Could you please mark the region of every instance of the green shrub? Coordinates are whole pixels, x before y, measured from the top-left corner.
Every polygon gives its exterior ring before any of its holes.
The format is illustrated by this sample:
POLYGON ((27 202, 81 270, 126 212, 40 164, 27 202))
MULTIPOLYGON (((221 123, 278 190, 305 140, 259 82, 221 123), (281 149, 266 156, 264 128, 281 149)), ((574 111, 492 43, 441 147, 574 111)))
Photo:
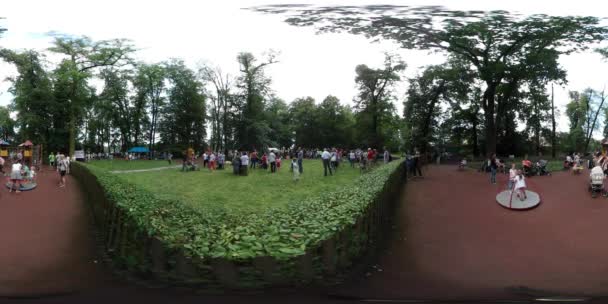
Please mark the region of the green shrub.
MULTIPOLYGON (((367 211, 371 204, 382 198, 385 191, 396 186, 390 184, 401 181, 404 168, 403 161, 394 161, 363 175, 352 184, 328 193, 324 193, 301 202, 289 204, 286 208, 270 208, 259 214, 230 214, 228 210, 220 208, 210 208, 204 212, 188 206, 177 200, 161 199, 152 193, 142 189, 116 175, 96 167, 78 163, 76 169, 92 174, 103 189, 107 200, 121 209, 137 230, 159 239, 170 249, 182 249, 185 255, 202 259, 221 258, 236 261, 250 259, 256 257, 269 256, 279 260, 286 260, 303 254, 320 246, 322 242, 333 237, 341 231, 354 225, 367 211)), ((358 248, 352 248, 352 253, 359 253, 358 248)))

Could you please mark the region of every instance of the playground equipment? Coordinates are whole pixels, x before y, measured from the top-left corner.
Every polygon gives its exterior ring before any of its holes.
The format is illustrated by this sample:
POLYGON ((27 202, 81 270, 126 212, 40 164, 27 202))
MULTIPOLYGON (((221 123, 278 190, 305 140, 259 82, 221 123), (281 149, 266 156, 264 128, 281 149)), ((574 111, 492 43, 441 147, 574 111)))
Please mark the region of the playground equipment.
POLYGON ((532 209, 536 207, 541 203, 541 199, 540 194, 534 191, 528 190, 531 185, 530 179, 526 179, 526 183, 528 187, 525 191, 526 199, 520 200, 516 195, 515 191, 510 189, 500 191, 496 196, 496 200, 498 204, 505 208, 512 210, 528 210, 532 209))

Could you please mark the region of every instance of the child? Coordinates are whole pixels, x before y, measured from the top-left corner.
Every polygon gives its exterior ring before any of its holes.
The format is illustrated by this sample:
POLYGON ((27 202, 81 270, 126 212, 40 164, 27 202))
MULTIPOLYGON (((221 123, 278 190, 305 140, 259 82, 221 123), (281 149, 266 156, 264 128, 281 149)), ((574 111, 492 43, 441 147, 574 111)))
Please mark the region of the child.
POLYGON ((525 193, 526 185, 524 175, 523 175, 521 170, 517 170, 517 174, 515 178, 515 190, 517 194, 517 197, 522 201, 526 199, 527 199, 526 192, 525 193))
POLYGON ((293 178, 294 182, 298 182, 299 180, 299 175, 300 177, 299 171, 299 167, 296 159, 292 159, 291 166, 293 173, 293 178))
POLYGON ((513 190, 513 187, 515 183, 517 174, 517 171, 515 163, 512 163, 511 169, 509 171, 508 190, 513 190))
POLYGON ((215 171, 216 156, 214 152, 210 152, 210 154, 208 156, 208 167, 211 172, 215 171))
POLYGON ((282 157, 279 155, 276 160, 276 170, 278 171, 280 169, 281 165, 281 161, 282 157))
POLYGON ((20 193, 21 182, 22 178, 22 173, 23 167, 21 161, 17 161, 16 163, 12 164, 11 177, 11 187, 9 191, 9 193, 13 191, 13 189, 15 189, 16 193, 20 193), (15 187, 16 184, 16 188, 15 187))

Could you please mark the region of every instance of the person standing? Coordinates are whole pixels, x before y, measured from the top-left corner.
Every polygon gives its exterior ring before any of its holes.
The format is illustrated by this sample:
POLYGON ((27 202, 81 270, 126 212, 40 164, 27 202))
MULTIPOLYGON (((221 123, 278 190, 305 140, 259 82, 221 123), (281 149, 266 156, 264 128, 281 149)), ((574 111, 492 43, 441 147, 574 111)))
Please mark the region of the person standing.
POLYGON ((299 172, 299 174, 302 174, 303 172, 303 165, 304 151, 300 148, 297 154, 297 168, 299 172))
POLYGON ((268 157, 268 162, 270 163, 271 173, 275 173, 276 171, 276 156, 272 149, 268 157))
POLYGON ((292 159, 291 166, 293 174, 293 178, 294 182, 298 182, 299 180, 300 173, 298 163, 296 159, 292 159))
POLYGON ((490 181, 492 184, 496 184, 496 175, 498 166, 497 164, 496 155, 494 154, 493 153, 490 159, 490 166, 491 176, 490 181))
POLYGON ((9 193, 13 191, 14 188, 16 193, 20 193, 23 166, 21 161, 17 161, 17 162, 12 164, 11 173, 10 178, 12 183, 10 188, 9 193), (15 187, 16 184, 16 189, 15 187))
POLYGON ((350 150, 349 157, 349 161, 352 169, 353 167, 354 169, 355 165, 356 155, 354 151, 352 150, 350 150))
POLYGON ((207 167, 209 163, 209 154, 206 152, 204 152, 203 157, 203 167, 207 167))
POLYGON ((48 156, 49 164, 53 169, 55 166, 55 160, 56 158, 52 151, 48 156))
POLYGON ((241 167, 240 160, 239 152, 235 151, 233 155, 232 163, 233 169, 233 174, 238 175, 239 175, 240 171, 240 165, 241 167))
POLYGON ((390 158, 390 154, 386 147, 384 147, 383 160, 385 165, 386 164, 389 162, 390 158))
POLYGON ((208 167, 211 172, 215 171, 216 156, 214 152, 212 150, 209 154, 209 162, 208 167))
POLYGON ((327 150, 327 148, 325 148, 321 155, 322 160, 324 169, 324 176, 328 176, 327 175, 328 168, 329 170, 330 175, 333 175, 332 170, 330 164, 331 155, 327 150))
POLYGON ((332 151, 330 155, 330 162, 331 168, 335 173, 337 170, 337 153, 335 147, 332 151))
POLYGON ((68 173, 69 167, 64 155, 60 154, 57 160, 57 172, 58 170, 60 176, 60 180, 59 187, 65 187, 66 184, 65 179, 65 175, 68 173))
POLYGON ((167 158, 169 165, 173 164, 172 163, 172 157, 173 157, 172 153, 168 153, 167 158))
POLYGON ((240 175, 245 176, 249 175, 248 174, 249 159, 248 154, 247 152, 243 152, 241 157, 240 160, 241 160, 240 164, 240 175))
POLYGON ((256 169, 258 161, 258 154, 256 150, 255 150, 251 153, 250 164, 251 162, 250 166, 252 169, 256 169))

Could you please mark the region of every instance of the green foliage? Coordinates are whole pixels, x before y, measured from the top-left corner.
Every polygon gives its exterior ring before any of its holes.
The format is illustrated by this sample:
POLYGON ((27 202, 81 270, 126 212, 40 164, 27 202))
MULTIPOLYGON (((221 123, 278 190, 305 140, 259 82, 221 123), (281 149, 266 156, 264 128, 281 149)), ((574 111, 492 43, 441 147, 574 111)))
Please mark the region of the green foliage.
POLYGON ((10 113, 8 108, 4 106, 0 106, 0 139, 11 142, 14 141, 15 131, 16 122, 10 117, 10 113))
POLYGON ((358 65, 355 70, 356 74, 355 82, 358 84, 359 94, 355 108, 356 112, 355 116, 357 128, 357 142, 370 147, 381 149, 387 140, 386 135, 386 129, 382 128, 386 121, 391 119, 394 115, 395 109, 391 100, 393 97, 391 91, 393 84, 400 79, 399 73, 406 69, 406 64, 397 57, 392 55, 386 54, 384 64, 384 68, 378 69, 374 69, 364 65, 358 65))
POLYGON ((193 71, 185 66, 184 62, 180 60, 174 60, 166 66, 167 78, 169 82, 168 95, 168 101, 162 112, 161 123, 160 121, 161 136, 164 143, 184 150, 191 147, 198 151, 202 151, 205 146, 205 142, 206 130, 205 126, 206 118, 206 98, 203 92, 203 84, 198 81, 193 71))
POLYGON ((360 177, 351 185, 332 192, 326 192, 317 197, 310 197, 300 202, 290 204, 285 208, 268 208, 262 212, 253 214, 229 213, 222 209, 209 207, 203 211, 189 206, 176 199, 161 198, 127 181, 119 176, 93 166, 77 164, 94 175, 104 191, 107 198, 121 208, 140 230, 159 238, 171 248, 185 249, 186 254, 203 258, 226 258, 232 260, 239 260, 262 256, 269 256, 279 259, 288 259, 302 254, 319 246, 322 241, 353 225, 376 200, 380 199, 386 186, 402 176, 403 164, 399 162, 392 162, 360 177))

